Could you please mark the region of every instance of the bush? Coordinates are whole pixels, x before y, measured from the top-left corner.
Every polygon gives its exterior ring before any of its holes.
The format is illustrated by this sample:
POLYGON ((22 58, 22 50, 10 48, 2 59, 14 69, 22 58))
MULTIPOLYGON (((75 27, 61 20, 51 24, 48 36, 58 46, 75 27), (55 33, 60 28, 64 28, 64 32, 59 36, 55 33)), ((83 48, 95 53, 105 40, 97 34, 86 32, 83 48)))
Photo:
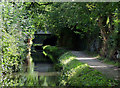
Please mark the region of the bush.
POLYGON ((43 49, 43 53, 44 55, 49 57, 52 61, 53 63, 57 63, 58 62, 58 58, 65 52, 68 51, 63 49, 62 48, 48 45, 46 46, 44 46, 43 49))
POLYGON ((116 85, 115 81, 108 79, 102 74, 96 70, 93 70, 95 69, 88 67, 90 66, 84 63, 82 63, 76 59, 74 58, 77 58, 73 55, 72 54, 71 52, 65 52, 67 51, 63 49, 63 50, 60 48, 53 46, 55 47, 51 46, 45 46, 44 48, 44 52, 50 59, 54 61, 56 58, 57 56, 57 59, 59 67, 62 67, 61 74, 60 79, 59 77, 60 85, 61 86, 111 86, 116 85), (53 57, 56 56, 55 58, 53 57))
POLYGON ((26 39, 30 37, 32 37, 32 36, 34 33, 33 27, 31 27, 31 24, 34 24, 29 21, 31 21, 30 17, 29 19, 25 19, 26 14, 27 14, 22 2, 16 3, 16 5, 12 3, 8 3, 10 2, 6 3, 0 3, 0 8, 2 8, 1 11, 2 14, 0 14, 0 19, 2 22, 2 24, 0 26, 0 64, 2 72, 6 74, 7 73, 17 72, 17 71, 21 70, 21 66, 24 62, 24 61, 26 58, 27 48, 28 48, 26 43, 25 42, 26 39))

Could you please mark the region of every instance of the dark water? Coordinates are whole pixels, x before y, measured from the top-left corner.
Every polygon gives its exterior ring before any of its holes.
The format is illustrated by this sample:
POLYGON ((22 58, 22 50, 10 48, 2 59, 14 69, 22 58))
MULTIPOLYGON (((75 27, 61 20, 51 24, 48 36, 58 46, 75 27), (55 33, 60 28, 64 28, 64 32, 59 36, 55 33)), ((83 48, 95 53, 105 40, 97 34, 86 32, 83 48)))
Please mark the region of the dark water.
POLYGON ((38 52, 28 53, 27 57, 28 63, 20 68, 23 70, 20 72, 18 72, 10 74, 2 75, 1 73, 0 80, 0 86, 58 86, 59 82, 58 81, 58 77, 60 74, 58 71, 57 73, 53 67, 53 65, 49 60, 49 59, 44 56, 43 56, 42 52, 36 51, 38 52))

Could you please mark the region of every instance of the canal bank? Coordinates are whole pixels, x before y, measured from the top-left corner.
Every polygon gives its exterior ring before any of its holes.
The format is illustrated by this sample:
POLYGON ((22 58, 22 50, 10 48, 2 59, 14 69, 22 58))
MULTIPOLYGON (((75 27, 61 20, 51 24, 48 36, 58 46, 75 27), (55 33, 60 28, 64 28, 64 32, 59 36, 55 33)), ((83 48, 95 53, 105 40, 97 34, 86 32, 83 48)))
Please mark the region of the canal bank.
POLYGON ((54 63, 55 65, 56 63, 56 68, 62 68, 61 71, 60 80, 59 78, 60 84, 60 86, 73 86, 77 87, 84 86, 99 86, 103 87, 107 86, 111 87, 113 86, 118 87, 119 83, 120 82, 110 78, 108 78, 103 74, 97 70, 93 68, 92 68, 86 63, 80 62, 75 55, 74 55, 69 51, 67 51, 59 47, 51 46, 46 46, 42 49, 44 49, 44 54, 50 58, 54 63))
POLYGON ((57 72, 54 68, 53 63, 49 61, 49 59, 42 54, 42 51, 33 50, 36 52, 31 52, 31 53, 29 52, 27 56, 27 61, 28 59, 27 64, 26 62, 23 66, 22 65, 20 70, 19 72, 15 72, 11 74, 2 74, 0 78, 1 81, 0 86, 59 86, 58 77, 60 74, 60 72, 57 72))

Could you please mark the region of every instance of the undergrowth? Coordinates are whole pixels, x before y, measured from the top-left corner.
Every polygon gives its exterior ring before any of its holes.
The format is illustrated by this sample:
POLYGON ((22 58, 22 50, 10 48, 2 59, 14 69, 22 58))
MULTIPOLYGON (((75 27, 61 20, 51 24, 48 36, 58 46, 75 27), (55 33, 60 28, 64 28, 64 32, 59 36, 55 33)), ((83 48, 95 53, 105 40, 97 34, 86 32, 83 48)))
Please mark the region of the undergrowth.
POLYGON ((61 72, 61 76, 59 78, 60 84, 58 85, 63 86, 76 86, 74 87, 87 86, 113 86, 117 85, 117 82, 116 81, 111 79, 107 79, 103 74, 98 71, 94 69, 89 67, 90 66, 86 64, 81 62, 74 58, 77 58, 70 52, 60 48, 53 46, 46 46, 42 49, 44 50, 44 54, 49 57, 52 61, 56 61, 57 59, 57 63, 55 64, 60 65, 57 67, 62 67, 61 72))

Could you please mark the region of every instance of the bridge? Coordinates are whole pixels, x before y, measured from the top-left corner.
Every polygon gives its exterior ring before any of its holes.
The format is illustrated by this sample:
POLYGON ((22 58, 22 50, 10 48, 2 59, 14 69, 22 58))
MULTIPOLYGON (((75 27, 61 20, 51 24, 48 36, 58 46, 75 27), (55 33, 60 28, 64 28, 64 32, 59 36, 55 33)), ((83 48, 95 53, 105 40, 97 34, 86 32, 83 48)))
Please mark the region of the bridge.
POLYGON ((35 38, 33 40, 33 44, 43 44, 43 41, 52 35, 50 34, 34 34, 35 38))
POLYGON ((50 32, 44 33, 46 32, 36 32, 38 33, 34 34, 35 38, 33 40, 33 47, 38 50, 41 50, 42 48, 42 46, 47 45, 52 45, 52 46, 56 45, 57 38, 54 34, 53 36, 50 32))

